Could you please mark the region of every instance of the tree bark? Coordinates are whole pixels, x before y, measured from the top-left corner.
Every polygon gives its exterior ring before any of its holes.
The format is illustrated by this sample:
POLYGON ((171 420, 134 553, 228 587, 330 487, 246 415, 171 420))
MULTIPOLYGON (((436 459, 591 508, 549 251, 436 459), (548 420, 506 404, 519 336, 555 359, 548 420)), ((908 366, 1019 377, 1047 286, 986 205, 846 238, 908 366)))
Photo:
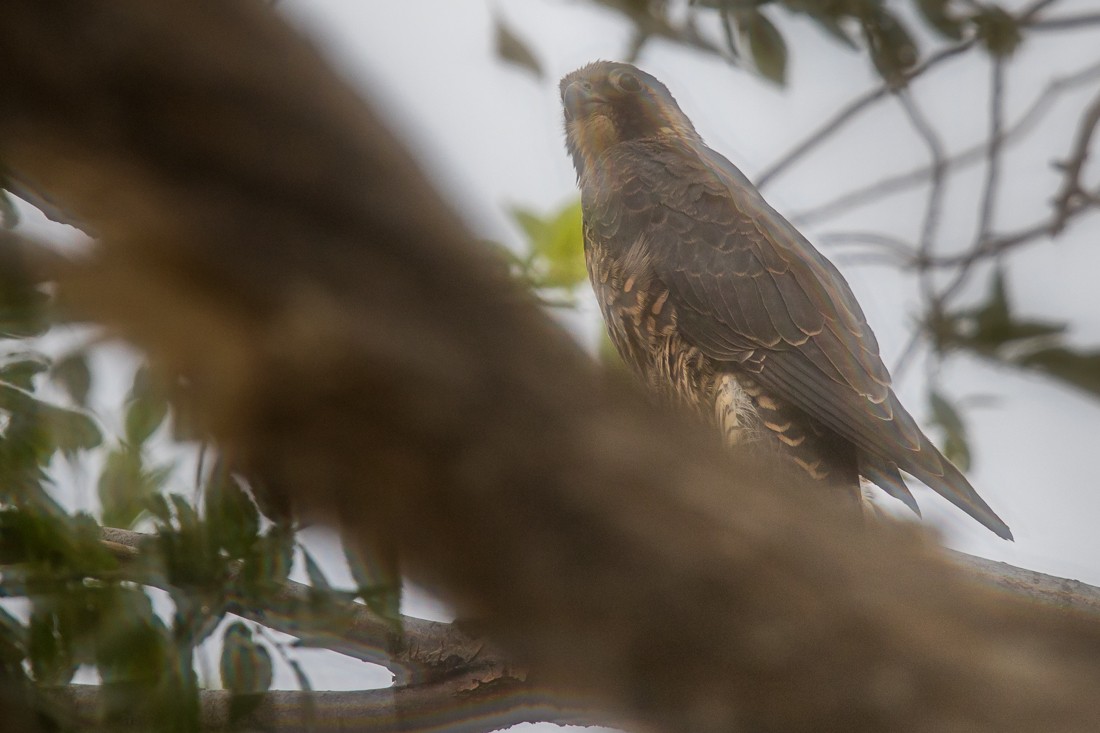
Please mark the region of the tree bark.
POLYGON ((1100 718, 1100 628, 1049 609, 1018 602, 972 584, 922 535, 892 526, 859 531, 792 478, 723 452, 696 426, 648 407, 631 388, 602 373, 505 276, 503 267, 477 246, 376 118, 262 3, 239 0, 8 1, 0 29, 0 159, 94 227, 103 245, 62 287, 75 304, 146 349, 170 373, 186 373, 196 412, 255 476, 363 539, 397 546, 409 575, 437 589, 461 610, 475 614, 542 681, 657 729, 672 731, 1094 731, 1100 718))

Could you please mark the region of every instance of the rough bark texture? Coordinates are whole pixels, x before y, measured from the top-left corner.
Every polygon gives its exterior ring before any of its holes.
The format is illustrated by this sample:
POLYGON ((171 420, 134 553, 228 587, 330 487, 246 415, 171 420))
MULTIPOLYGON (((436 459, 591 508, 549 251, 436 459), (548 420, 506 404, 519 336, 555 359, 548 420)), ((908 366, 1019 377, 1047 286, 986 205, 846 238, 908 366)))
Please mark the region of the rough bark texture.
MULTIPOLYGON (((450 733, 485 733, 522 722, 550 721, 564 725, 597 725, 592 716, 570 708, 545 695, 523 688, 513 681, 483 680, 467 673, 421 687, 349 691, 274 691, 248 700, 236 699, 225 690, 204 690, 200 695, 200 720, 203 731, 210 733, 228 732, 299 733, 307 731, 375 733, 394 733, 421 730, 444 730, 450 733)), ((85 733, 129 733, 164 730, 163 722, 150 718, 147 712, 135 712, 113 720, 104 720, 101 714, 103 691, 101 686, 75 685, 48 691, 45 700, 72 712, 71 728, 85 733)), ((21 732, 35 729, 9 728, 21 732)))
POLYGON ((190 378, 195 408, 261 479, 362 535, 399 546, 406 569, 485 623, 541 679, 668 731, 1094 731, 1100 718, 1100 629, 1057 612, 1020 603, 970 584, 925 539, 895 528, 859 532, 791 481, 723 455, 694 428, 648 408, 633 391, 604 376, 502 275, 502 268, 475 245, 373 115, 260 3, 237 0, 8 1, 0 29, 0 160, 90 224, 102 239, 102 250, 66 284, 78 304, 190 378))

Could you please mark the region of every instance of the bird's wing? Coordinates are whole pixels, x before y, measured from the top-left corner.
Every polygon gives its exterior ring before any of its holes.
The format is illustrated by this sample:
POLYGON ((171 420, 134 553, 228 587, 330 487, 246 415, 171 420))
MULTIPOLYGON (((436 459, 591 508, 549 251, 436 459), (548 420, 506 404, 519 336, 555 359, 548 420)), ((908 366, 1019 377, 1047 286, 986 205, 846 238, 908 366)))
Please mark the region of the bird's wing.
MULTIPOLYGON (((875 467, 870 479, 896 477, 898 467, 912 474, 1001 536, 1010 536, 1008 528, 980 498, 963 475, 932 445, 894 395, 876 340, 851 290, 841 274, 788 222, 772 209, 734 165, 701 143, 687 141, 682 146, 647 152, 649 162, 632 168, 637 180, 623 183, 623 192, 636 192, 632 203, 622 196, 619 216, 637 221, 638 236, 646 236, 655 274, 665 283, 676 306, 681 334, 714 359, 740 363, 753 370, 755 380, 852 442, 865 456, 864 464, 875 467), (637 216, 640 191, 650 194, 649 206, 662 208, 658 215, 637 216)), ((622 235, 636 227, 621 221, 622 235)), ((891 479, 885 488, 900 492, 891 479)), ((608 209, 601 216, 615 218, 608 209)))

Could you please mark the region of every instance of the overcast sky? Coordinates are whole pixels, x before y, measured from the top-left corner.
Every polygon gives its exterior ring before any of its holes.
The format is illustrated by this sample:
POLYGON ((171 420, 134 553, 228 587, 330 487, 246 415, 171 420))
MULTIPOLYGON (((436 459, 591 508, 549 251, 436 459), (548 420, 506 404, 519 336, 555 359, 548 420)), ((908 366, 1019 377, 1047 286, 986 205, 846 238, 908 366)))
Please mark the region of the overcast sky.
MULTIPOLYGON (((616 17, 574 0, 283 0, 276 7, 314 41, 353 86, 372 99, 478 235, 516 245, 521 237, 505 213, 511 204, 548 212, 575 197, 574 173, 564 150, 557 78, 594 59, 621 59, 628 45, 629 31, 616 17), (527 42, 547 72, 545 79, 499 62, 493 51, 494 12, 527 42)), ((951 545, 969 552, 1100 585, 1100 488, 1092 462, 1100 450, 1100 403, 1042 380, 955 358, 941 377, 946 392, 956 398, 992 396, 994 404, 967 412, 976 464, 969 473, 980 493, 1013 528, 1017 542, 1004 543, 931 492, 914 487, 927 523, 941 529, 951 545)), ((748 72, 664 42, 647 46, 638 64, 665 82, 708 143, 753 177, 854 96, 877 83, 866 58, 828 43, 809 24, 774 14, 791 47, 789 89, 778 89, 748 72)), ((895 103, 888 101, 768 188, 766 197, 781 213, 795 213, 836 193, 927 161, 927 153, 895 103)), ((1018 309, 1032 316, 1072 320, 1076 342, 1100 345, 1100 298, 1095 276, 1100 270, 1100 216, 1081 222, 1054 244, 1040 244, 1012 261, 1010 284, 1018 309)), ((1078 116, 1099 85, 1063 97, 1036 131, 1034 142, 1012 150, 1004 173, 1009 180, 998 206, 996 229, 1008 231, 1040 220, 1058 183, 1049 159, 1068 150, 1078 116)), ((976 59, 951 62, 915 85, 914 92, 953 150, 976 142, 986 131, 988 64, 976 59)), ((1100 27, 1089 33, 1060 34, 1026 45, 1010 65, 1007 119, 1015 119, 1049 80, 1100 60, 1100 27)), ((913 283, 884 267, 842 267, 879 338, 887 365, 896 363, 919 303, 913 283)), ((815 242, 829 230, 884 230, 916 240, 923 211, 922 193, 894 198, 804 231, 815 242)), ((949 189, 941 227, 941 251, 965 247, 973 235, 981 168, 974 168, 949 189)), ((332 688, 384 684, 384 679, 330 653, 314 686, 332 688)), ((923 369, 912 368, 898 391, 917 418, 926 417, 923 369)), ((581 340, 592 344, 601 327, 590 300, 571 326, 581 340)), ((1061 0, 1058 13, 1095 9, 1095 0, 1061 0)), ((965 294, 981 298, 988 280, 983 271, 965 294)), ((419 600, 413 611, 433 612, 419 600)), ((1087 169, 1097 181, 1100 166, 1087 169)))

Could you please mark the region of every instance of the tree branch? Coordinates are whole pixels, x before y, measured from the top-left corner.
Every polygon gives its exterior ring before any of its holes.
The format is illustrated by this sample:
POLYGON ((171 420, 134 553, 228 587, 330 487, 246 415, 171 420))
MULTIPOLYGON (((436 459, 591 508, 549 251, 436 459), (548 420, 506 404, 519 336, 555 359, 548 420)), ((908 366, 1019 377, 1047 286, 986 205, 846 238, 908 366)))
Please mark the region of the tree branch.
MULTIPOLYGON (((814 132, 771 165, 759 173, 756 178, 756 184, 761 190, 775 178, 787 170, 871 105, 894 91, 894 86, 889 81, 884 83, 854 99, 814 132)), ((957 56, 973 48, 979 39, 972 37, 943 48, 930 55, 927 59, 904 74, 903 81, 907 84, 949 59, 957 56)), ((1051 4, 1053 0, 1037 0, 1017 13, 1016 20, 1021 28, 1026 28, 1037 21, 1038 14, 1051 4)))
MULTIPOLYGON (((527 673, 515 668, 489 640, 470 636, 455 625, 405 616, 400 617, 401 632, 395 630, 392 623, 376 615, 366 605, 335 600, 339 607, 319 620, 310 611, 312 600, 309 586, 292 581, 285 581, 276 593, 264 599, 268 605, 261 605, 254 599, 226 598, 226 608, 230 613, 298 638, 303 646, 327 649, 361 661, 385 667, 394 673, 396 684, 419 684, 457 674, 489 669, 497 670, 500 677, 522 682, 527 673), (333 617, 348 620, 337 629, 332 623, 333 617)), ((133 559, 154 536, 122 529, 103 527, 103 544, 121 559, 133 559)))
POLYGON ((188 376, 196 416, 267 486, 283 488, 303 510, 328 516, 350 535, 396 546, 411 577, 443 593, 460 611, 473 615, 549 689, 598 701, 601 709, 666 731, 894 731, 964 730, 1093 732, 1100 709, 1093 682, 1100 676, 1100 627, 973 585, 921 534, 897 526, 855 528, 836 507, 791 476, 720 449, 702 427, 654 408, 615 376, 605 375, 503 273, 504 268, 474 242, 373 114, 261 4, 242 0, 118 0, 111 2, 8 0, 0 30, 0 157, 32 175, 102 235, 102 250, 62 287, 74 302, 149 350, 156 363, 188 376))
MULTIPOLYGON (((274 691, 250 698, 241 708, 247 712, 233 715, 234 696, 226 690, 204 690, 200 692, 200 721, 204 732, 237 731, 294 732, 317 730, 362 733, 408 733, 444 730, 465 733, 485 733, 523 723, 552 722, 561 725, 596 725, 608 722, 518 683, 466 675, 419 686, 350 691, 274 691)), ((104 721, 102 714, 105 690, 102 686, 76 685, 47 691, 56 705, 73 713, 72 728, 90 733, 159 729, 161 723, 144 711, 130 711, 123 717, 104 721)))
MULTIPOLYGON (((887 197, 908 190, 929 180, 933 171, 933 165, 926 165, 901 173, 885 177, 793 214, 789 217, 793 223, 805 225, 829 219, 855 208, 868 205, 887 197)), ((999 139, 1002 149, 1023 139, 1054 107, 1054 103, 1059 96, 1083 84, 1091 82, 1100 76, 1100 63, 1094 63, 1076 72, 1050 81, 1015 122, 1004 127, 999 139)), ((989 139, 946 157, 945 166, 948 170, 955 171, 986 160, 990 144, 989 139)))

